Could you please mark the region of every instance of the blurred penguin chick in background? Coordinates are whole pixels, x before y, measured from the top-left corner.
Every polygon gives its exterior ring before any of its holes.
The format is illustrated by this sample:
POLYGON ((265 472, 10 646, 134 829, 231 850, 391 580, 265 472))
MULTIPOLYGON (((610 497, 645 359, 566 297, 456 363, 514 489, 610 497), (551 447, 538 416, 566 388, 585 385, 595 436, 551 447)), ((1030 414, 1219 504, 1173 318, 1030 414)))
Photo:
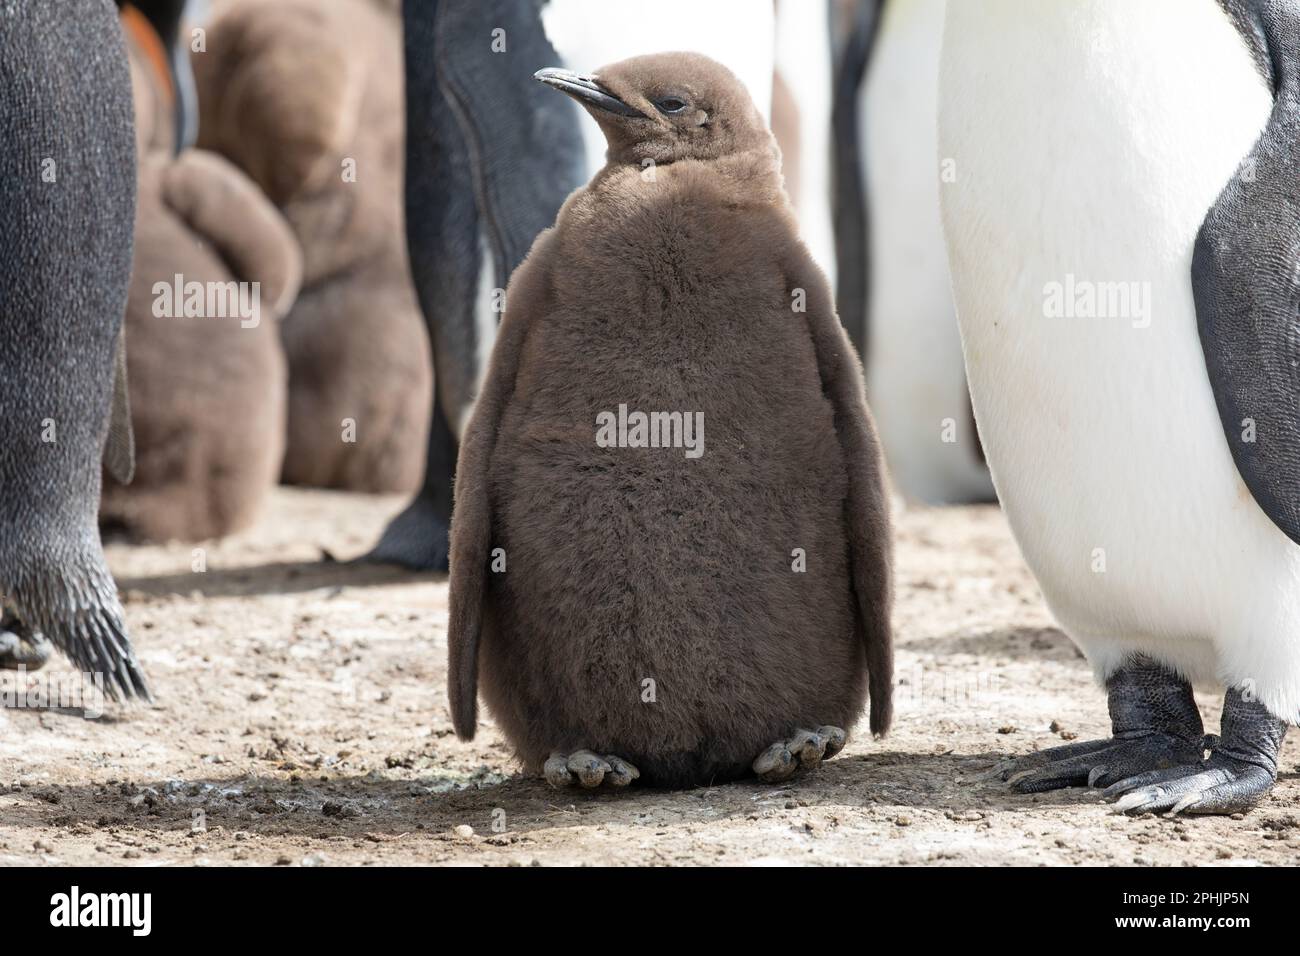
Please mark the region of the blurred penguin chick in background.
POLYGON ((944 0, 859 0, 875 7, 875 32, 857 101, 861 178, 865 192, 868 239, 860 268, 866 271, 866 313, 862 333, 867 387, 895 488, 913 503, 936 505, 994 501, 996 497, 977 434, 969 394, 940 215, 940 195, 953 171, 940 163, 936 123, 944 0))
POLYGON ((391 4, 359 0, 247 2, 217 4, 207 30, 207 52, 194 59, 201 115, 199 145, 223 155, 250 176, 286 217, 303 251, 304 274, 301 292, 280 328, 289 368, 288 426, 282 478, 287 483, 372 492, 412 491, 420 482, 433 391, 428 339, 410 280, 402 221, 403 98, 401 29, 391 4))
POLYGON ((135 231, 135 253, 126 320, 128 382, 136 452, 135 479, 127 486, 106 475, 100 522, 144 540, 200 540, 224 536, 251 524, 277 481, 284 444, 286 373, 277 324, 295 298, 301 277, 301 257, 296 240, 283 218, 245 175, 214 153, 190 149, 173 158, 177 117, 163 64, 164 41, 129 7, 124 11, 135 108, 139 195, 135 231))

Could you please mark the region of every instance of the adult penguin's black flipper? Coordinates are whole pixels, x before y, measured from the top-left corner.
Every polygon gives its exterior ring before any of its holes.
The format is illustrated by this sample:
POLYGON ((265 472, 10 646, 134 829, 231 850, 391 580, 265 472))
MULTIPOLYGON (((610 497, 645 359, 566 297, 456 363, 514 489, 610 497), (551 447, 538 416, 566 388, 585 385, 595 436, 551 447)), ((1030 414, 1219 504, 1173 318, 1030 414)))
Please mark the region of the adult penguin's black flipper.
POLYGON ((538 234, 552 223, 566 196, 586 180, 577 110, 533 81, 535 71, 559 61, 541 26, 539 4, 500 0, 454 3, 443 0, 408 0, 403 5, 407 110, 406 179, 406 225, 412 273, 434 352, 436 390, 423 485, 415 500, 390 523, 369 558, 423 570, 446 570, 453 481, 458 451, 457 434, 475 395, 490 340, 476 320, 483 249, 487 248, 494 272, 491 285, 502 290, 538 234))
POLYGON ((1300 544, 1300 4, 1293 0, 1221 0, 1238 27, 1274 97, 1273 111, 1258 143, 1212 207, 1198 235, 1192 262, 1192 278, 1201 344, 1225 434, 1239 472, 1257 503, 1275 524, 1293 540, 1300 544))

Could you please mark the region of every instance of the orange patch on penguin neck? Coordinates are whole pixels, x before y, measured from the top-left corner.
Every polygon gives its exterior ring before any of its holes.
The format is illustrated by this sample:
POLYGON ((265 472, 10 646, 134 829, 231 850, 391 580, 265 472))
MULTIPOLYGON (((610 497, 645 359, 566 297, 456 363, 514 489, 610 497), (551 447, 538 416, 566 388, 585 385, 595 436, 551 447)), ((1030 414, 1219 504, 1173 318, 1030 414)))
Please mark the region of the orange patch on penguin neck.
POLYGON ((146 17, 137 7, 128 3, 121 8, 120 20, 125 32, 151 69, 157 82, 158 88, 162 90, 169 104, 174 102, 176 95, 171 73, 167 51, 160 36, 146 17))

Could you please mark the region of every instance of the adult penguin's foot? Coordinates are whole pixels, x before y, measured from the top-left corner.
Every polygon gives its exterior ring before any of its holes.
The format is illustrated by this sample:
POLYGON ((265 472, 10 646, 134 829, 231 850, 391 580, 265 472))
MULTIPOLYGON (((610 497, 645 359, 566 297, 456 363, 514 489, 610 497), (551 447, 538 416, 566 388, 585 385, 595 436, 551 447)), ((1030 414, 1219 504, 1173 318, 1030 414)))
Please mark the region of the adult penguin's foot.
POLYGON ((1208 758, 1193 766, 1176 767, 1139 774, 1110 785, 1103 796, 1116 800, 1115 811, 1126 813, 1163 812, 1209 814, 1231 814, 1250 810, 1271 790, 1276 780, 1280 749, 1287 725, 1275 717, 1256 700, 1248 700, 1239 689, 1233 688, 1226 694, 1219 739, 1208 758))
POLYGON ((797 771, 814 769, 824 760, 834 756, 843 749, 847 738, 843 729, 825 724, 815 730, 798 730, 790 739, 776 742, 764 750, 753 762, 752 767, 754 774, 766 782, 780 782, 791 778, 797 771))
POLYGON ((580 787, 588 790, 603 787, 621 789, 628 786, 641 775, 639 770, 629 762, 615 755, 600 756, 591 751, 581 750, 571 754, 553 753, 544 764, 543 773, 548 783, 557 788, 580 787))
POLYGON ((362 560, 371 562, 396 564, 411 570, 420 571, 447 572, 449 548, 449 518, 441 513, 436 505, 421 495, 417 497, 389 523, 377 544, 362 560))
POLYGON ((44 666, 53 654, 53 644, 41 634, 23 623, 12 612, 6 611, 0 617, 0 669, 15 670, 19 669, 36 670, 44 666))
POLYGON ((1035 793, 1077 786, 1107 786, 1142 773, 1199 764, 1208 746, 1189 682, 1146 657, 1137 656, 1113 674, 1106 682, 1113 735, 1111 739, 1081 742, 1034 753, 1014 761, 1001 769, 1001 777, 1020 793, 1035 793))

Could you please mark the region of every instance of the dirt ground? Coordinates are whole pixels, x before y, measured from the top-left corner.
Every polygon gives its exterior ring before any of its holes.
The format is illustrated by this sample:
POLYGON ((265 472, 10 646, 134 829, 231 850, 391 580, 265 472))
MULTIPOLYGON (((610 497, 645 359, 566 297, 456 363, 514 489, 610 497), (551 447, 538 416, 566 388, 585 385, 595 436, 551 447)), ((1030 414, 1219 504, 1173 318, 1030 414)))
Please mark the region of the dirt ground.
MULTIPOLYGON (((136 644, 156 693, 157 705, 107 709, 97 720, 78 709, 0 709, 0 864, 426 864, 1294 864, 1300 861, 1300 745, 1292 733, 1274 796, 1245 818, 1124 818, 1083 790, 1029 797, 1012 794, 988 773, 998 756, 1103 735, 1108 728, 1104 699, 1083 659, 1053 623, 997 509, 914 510, 898 514, 898 719, 884 742, 856 733, 844 753, 809 776, 781 786, 745 782, 686 792, 566 793, 517 775, 507 749, 487 719, 474 743, 459 743, 450 730, 445 685, 446 578, 340 563, 364 551, 402 500, 281 489, 259 528, 195 554, 191 546, 108 547, 136 644)), ((63 662, 23 678, 27 687, 69 673, 63 662)), ((1199 694, 1209 730, 1218 726, 1218 704, 1212 691, 1199 694)))

